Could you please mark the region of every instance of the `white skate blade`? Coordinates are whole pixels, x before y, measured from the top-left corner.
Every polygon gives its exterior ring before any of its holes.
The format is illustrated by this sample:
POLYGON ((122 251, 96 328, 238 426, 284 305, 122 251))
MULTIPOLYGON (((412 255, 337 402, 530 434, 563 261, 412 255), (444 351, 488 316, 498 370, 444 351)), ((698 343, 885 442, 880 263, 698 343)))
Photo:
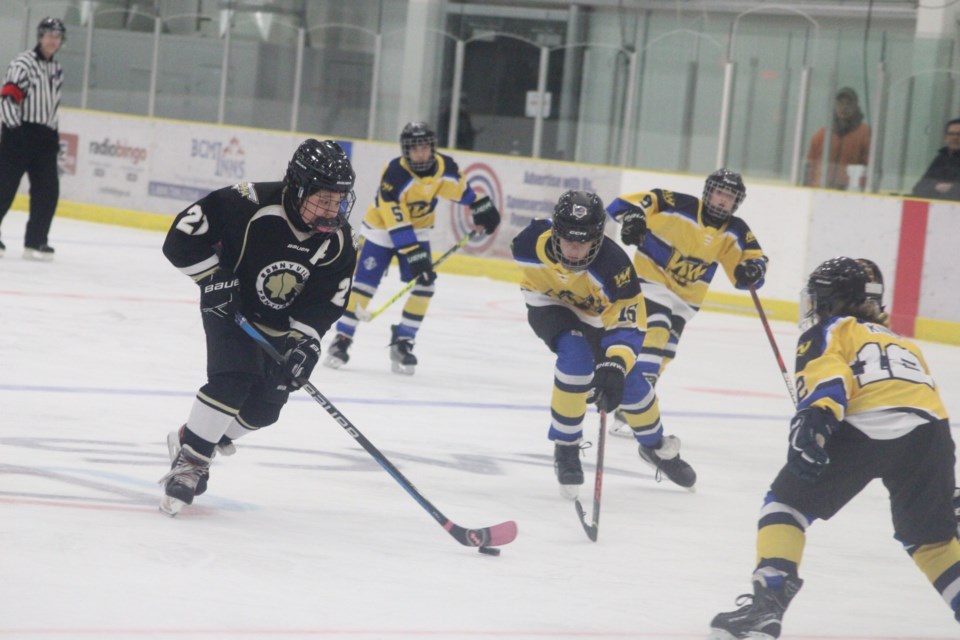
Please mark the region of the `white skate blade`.
POLYGON ((558 484, 560 496, 565 499, 572 501, 579 499, 579 489, 581 485, 570 485, 558 484))
POLYGON ((163 494, 159 507, 161 512, 174 518, 182 509, 187 504, 181 500, 163 494))
POLYGON ((324 360, 323 364, 327 367, 333 369, 338 369, 342 367, 346 363, 342 360, 331 355, 324 360))
POLYGON ((35 249, 25 248, 23 255, 23 259, 32 261, 43 262, 51 262, 54 258, 54 254, 41 252, 35 249))
POLYGON ((634 439, 634 433, 630 426, 624 422, 614 419, 611 425, 608 429, 608 434, 619 437, 634 439))
POLYGON ((181 448, 179 440, 179 429, 167 433, 167 440, 168 452, 171 463, 175 460, 181 448))
POLYGON ((402 375, 413 375, 415 371, 415 366, 409 366, 396 362, 391 362, 391 368, 392 372, 402 375))

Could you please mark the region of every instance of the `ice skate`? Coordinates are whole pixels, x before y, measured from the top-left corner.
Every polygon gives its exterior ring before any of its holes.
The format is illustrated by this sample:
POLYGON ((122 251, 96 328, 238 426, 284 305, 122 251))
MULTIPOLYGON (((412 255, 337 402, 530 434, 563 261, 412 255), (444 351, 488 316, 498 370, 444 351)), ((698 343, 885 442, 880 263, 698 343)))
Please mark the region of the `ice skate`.
POLYGON ((639 455, 643 460, 657 469, 657 479, 664 475, 670 480, 680 486, 692 491, 696 481, 696 474, 690 465, 681 459, 679 453, 681 442, 677 436, 663 436, 660 448, 649 447, 639 444, 639 455))
POLYGON ((25 247, 23 255, 24 259, 28 260, 46 262, 52 261, 54 257, 54 249, 48 245, 44 244, 36 247, 25 247))
POLYGON ((580 459, 580 447, 579 442, 573 443, 565 443, 555 442, 554 459, 554 466, 559 486, 561 496, 571 500, 577 499, 579 494, 579 486, 584 483, 584 475, 580 459))
MULTIPOLYGON (((181 442, 186 424, 177 429, 167 434, 168 453, 172 464, 176 459, 181 449, 181 442)), ((217 452, 226 457, 233 456, 236 452, 236 447, 231 439, 224 435, 217 444, 214 451, 214 456, 217 452)), ((198 481, 194 494, 196 496, 203 494, 207 488, 207 483, 209 476, 209 469, 206 473, 202 474, 198 481)))
POLYGON ((329 348, 327 357, 324 361, 324 366, 334 369, 338 369, 349 362, 349 357, 348 350, 352 343, 352 338, 342 334, 338 333, 329 348))
POLYGON ((209 475, 209 467, 211 459, 198 453, 189 445, 181 445, 178 453, 171 466, 171 470, 158 481, 164 485, 164 495, 161 500, 160 510, 171 517, 176 516, 184 506, 191 504, 197 492, 200 480, 204 477, 204 491, 206 479, 209 475))
POLYGON ((417 358, 412 352, 414 345, 414 339, 398 335, 398 325, 391 326, 392 336, 390 347, 391 368, 394 373, 405 375, 413 375, 418 362, 417 358))
POLYGON ((783 615, 790 602, 802 586, 803 581, 797 577, 786 577, 780 589, 772 589, 762 585, 760 581, 754 581, 754 594, 743 594, 737 598, 736 603, 740 608, 735 611, 717 614, 711 622, 711 632, 707 640, 776 640, 780 636, 783 615))

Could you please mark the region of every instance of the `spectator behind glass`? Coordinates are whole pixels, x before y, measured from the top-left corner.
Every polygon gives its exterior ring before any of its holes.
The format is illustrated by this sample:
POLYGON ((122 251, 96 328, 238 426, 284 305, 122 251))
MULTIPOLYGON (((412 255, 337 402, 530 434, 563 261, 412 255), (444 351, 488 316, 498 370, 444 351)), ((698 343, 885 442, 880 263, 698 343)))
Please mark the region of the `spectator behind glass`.
MULTIPOLYGON (((852 88, 844 87, 836 95, 830 145, 827 158, 828 162, 826 181, 824 186, 828 188, 846 190, 849 182, 847 171, 848 165, 866 165, 868 161, 871 134, 869 125, 863 122, 863 114, 859 107, 857 94, 852 88)), ((821 128, 812 136, 807 156, 806 175, 804 184, 808 186, 820 186, 825 128, 821 128)))
POLYGON ((945 146, 941 148, 924 174, 913 188, 912 195, 924 198, 960 201, 960 118, 949 121, 946 125, 944 142, 945 146))

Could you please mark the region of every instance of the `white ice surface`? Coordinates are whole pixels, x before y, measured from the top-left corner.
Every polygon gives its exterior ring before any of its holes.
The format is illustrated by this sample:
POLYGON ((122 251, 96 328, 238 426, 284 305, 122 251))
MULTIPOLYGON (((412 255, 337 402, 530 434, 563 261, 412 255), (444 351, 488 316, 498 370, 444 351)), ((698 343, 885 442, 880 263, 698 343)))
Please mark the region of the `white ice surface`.
MULTIPOLYGON (((56 261, 44 265, 19 258, 25 215, 17 212, 3 222, 7 253, 0 264, 0 638, 212 639, 255 638, 447 639, 622 638, 677 640, 704 638, 711 617, 749 589, 758 507, 770 481, 784 460, 790 401, 758 318, 702 312, 692 323, 659 390, 667 430, 683 438, 683 455, 700 474, 695 494, 655 480, 629 439, 608 438, 599 543, 587 540, 571 504, 558 496, 547 433, 553 361, 528 327, 520 294, 515 285, 443 274, 416 348, 421 364, 413 378, 390 374, 386 343, 400 304, 360 330, 348 367, 337 372, 319 367, 311 379, 438 509, 458 524, 474 528, 514 518, 520 534, 496 559, 459 545, 308 396, 297 393, 275 426, 240 440, 236 457, 215 460, 209 491, 174 520, 158 513, 159 479, 168 468, 164 435, 184 422, 196 390, 204 381, 204 348, 195 287, 160 254, 163 234, 57 219, 53 227, 56 261)), ((947 607, 893 538, 885 490, 876 482, 832 520, 812 526, 801 571, 806 583, 787 615, 784 639, 946 639, 960 636, 947 607)), ((960 347, 922 344, 952 415, 960 415, 960 347)), ((776 336, 789 362, 797 332, 789 323, 775 323, 776 336)), ((586 452, 587 484, 581 492, 589 511, 595 449, 586 452)), ((391 272, 376 303, 400 286, 391 272)), ((587 439, 596 440, 597 414, 588 415, 587 439)))

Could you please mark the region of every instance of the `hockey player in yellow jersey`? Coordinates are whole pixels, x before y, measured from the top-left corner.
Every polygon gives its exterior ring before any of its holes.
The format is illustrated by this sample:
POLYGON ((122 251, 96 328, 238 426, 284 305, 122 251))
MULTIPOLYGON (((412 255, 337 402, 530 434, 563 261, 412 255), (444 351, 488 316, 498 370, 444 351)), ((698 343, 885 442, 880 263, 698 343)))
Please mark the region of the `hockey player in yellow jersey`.
POLYGON ((349 361, 348 351, 358 326, 357 308, 367 309, 392 258, 397 257, 402 282, 417 281, 404 306, 400 323, 392 326, 391 363, 393 372, 409 375, 414 373, 418 360, 413 353, 414 342, 435 290, 436 275, 432 267, 429 236, 435 222, 435 209, 440 198, 470 206, 474 224, 486 233, 493 233, 501 220, 499 213, 488 196, 479 198, 462 175, 454 158, 436 151, 436 135, 424 122, 410 122, 403 128, 400 138, 402 153, 385 167, 375 200, 368 210, 360 229, 363 242, 346 311, 337 325, 337 335, 323 364, 336 370, 349 361))
POLYGON ((690 489, 697 479, 694 470, 679 456, 680 440, 674 436, 664 436, 655 392, 635 364, 644 339, 646 319, 639 280, 626 252, 614 242, 604 238, 606 217, 602 201, 596 194, 582 191, 567 191, 559 198, 552 220, 535 220, 512 241, 512 253, 522 273, 521 287, 527 307, 529 325, 556 356, 548 438, 554 442, 555 469, 562 494, 573 499, 584 478, 579 456, 589 392, 600 409, 609 413, 621 406, 628 410, 630 423, 636 431, 641 457, 673 482, 690 489))
POLYGON ((960 621, 960 546, 952 501, 955 483, 955 447, 938 387, 918 347, 886 327, 882 301, 882 275, 872 262, 842 257, 823 262, 811 275, 801 301, 801 328, 806 328, 797 345, 796 379, 799 402, 791 424, 787 462, 773 482, 761 508, 757 538, 757 564, 751 578, 754 592, 738 610, 717 615, 712 622, 711 640, 749 638, 764 640, 779 638, 784 611, 803 584, 798 574, 808 527, 817 519, 829 519, 874 479, 880 478, 889 492, 895 536, 960 621))
MULTIPOLYGON (((637 247, 633 261, 642 282, 648 320, 648 333, 637 364, 654 385, 676 353, 679 340, 686 325, 698 312, 719 265, 738 289, 761 288, 764 282, 767 260, 747 223, 734 215, 747 195, 740 174, 721 168, 706 178, 702 198, 661 189, 622 195, 614 200, 607 209, 608 214, 621 224, 621 239, 625 244, 637 247)), ((624 412, 619 412, 611 433, 630 437, 624 412)))

